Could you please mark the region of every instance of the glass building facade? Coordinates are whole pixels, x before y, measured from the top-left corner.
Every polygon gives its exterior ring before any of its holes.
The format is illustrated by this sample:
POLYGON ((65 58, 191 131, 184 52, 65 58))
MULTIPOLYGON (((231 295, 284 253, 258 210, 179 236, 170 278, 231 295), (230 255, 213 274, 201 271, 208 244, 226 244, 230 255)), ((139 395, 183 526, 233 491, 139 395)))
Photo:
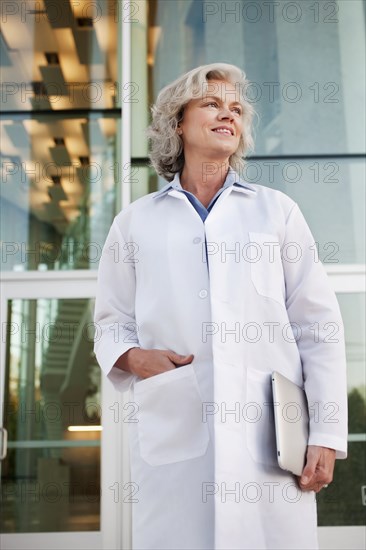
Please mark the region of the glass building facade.
POLYGON ((230 62, 244 69, 251 83, 247 93, 259 116, 255 117, 255 150, 241 175, 249 182, 281 190, 297 201, 314 235, 319 254, 334 285, 345 322, 350 415, 349 422, 349 460, 337 461, 334 483, 318 497, 318 523, 323 527, 365 526, 366 487, 365 270, 365 40, 366 5, 362 0, 314 1, 224 0, 77 0, 2 1, 1 6, 0 56, 1 76, 1 269, 3 284, 2 312, 1 385, 2 424, 8 433, 7 452, 1 463, 2 505, 0 529, 3 534, 36 533, 99 532, 103 530, 103 458, 115 452, 101 436, 101 413, 106 396, 92 349, 93 294, 85 291, 85 281, 94 281, 102 247, 114 215, 129 202, 161 187, 165 182, 148 166, 148 147, 145 131, 150 119, 150 108, 161 88, 185 72, 203 63, 230 62), (71 291, 61 291, 66 278, 71 291))

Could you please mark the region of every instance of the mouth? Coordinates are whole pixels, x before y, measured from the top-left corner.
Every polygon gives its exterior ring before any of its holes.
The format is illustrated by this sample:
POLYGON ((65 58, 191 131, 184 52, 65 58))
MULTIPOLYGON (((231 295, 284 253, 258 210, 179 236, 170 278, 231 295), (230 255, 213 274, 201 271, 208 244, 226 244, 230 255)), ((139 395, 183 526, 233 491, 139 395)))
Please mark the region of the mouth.
POLYGON ((229 136, 233 136, 234 134, 233 130, 229 128, 225 127, 219 127, 212 130, 212 131, 216 133, 229 136))

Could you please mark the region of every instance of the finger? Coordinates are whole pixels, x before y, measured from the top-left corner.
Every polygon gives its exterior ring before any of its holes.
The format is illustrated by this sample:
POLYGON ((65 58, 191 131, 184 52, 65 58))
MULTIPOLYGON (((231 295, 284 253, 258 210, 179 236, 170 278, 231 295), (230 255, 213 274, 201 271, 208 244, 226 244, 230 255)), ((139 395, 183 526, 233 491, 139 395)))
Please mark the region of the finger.
POLYGON ((317 493, 324 488, 328 486, 324 481, 320 481, 315 475, 308 483, 309 484, 304 484, 300 482, 300 478, 298 478, 299 485, 301 490, 304 491, 308 492, 313 491, 317 493))
POLYGON ((308 449, 306 460, 306 463, 299 482, 301 486, 306 487, 312 483, 315 473, 316 469, 319 459, 319 453, 311 449, 308 449))
POLYGON ((169 359, 174 363, 177 365, 183 365, 190 364, 192 361, 194 356, 191 354, 185 355, 185 356, 177 354, 173 352, 172 351, 169 355, 169 359))

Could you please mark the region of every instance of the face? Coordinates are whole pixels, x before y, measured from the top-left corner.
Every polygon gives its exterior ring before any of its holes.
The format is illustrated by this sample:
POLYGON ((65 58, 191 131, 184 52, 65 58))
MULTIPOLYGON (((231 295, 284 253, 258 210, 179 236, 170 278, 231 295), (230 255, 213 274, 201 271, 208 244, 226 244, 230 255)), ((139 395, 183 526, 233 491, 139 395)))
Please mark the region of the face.
POLYGON ((184 151, 186 158, 190 153, 196 156, 220 160, 229 158, 238 148, 243 128, 243 109, 238 88, 226 81, 210 80, 200 98, 191 100, 185 107, 183 118, 177 130, 183 141, 184 151))

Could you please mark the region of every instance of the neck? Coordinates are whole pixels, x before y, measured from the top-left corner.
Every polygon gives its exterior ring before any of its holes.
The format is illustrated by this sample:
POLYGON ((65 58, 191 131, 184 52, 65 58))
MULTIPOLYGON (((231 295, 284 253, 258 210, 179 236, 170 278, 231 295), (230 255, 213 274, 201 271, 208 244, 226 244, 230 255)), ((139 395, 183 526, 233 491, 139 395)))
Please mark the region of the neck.
POLYGON ((182 188, 194 194, 200 201, 206 207, 217 192, 222 186, 225 181, 229 167, 228 161, 218 162, 212 162, 202 163, 202 161, 195 165, 185 163, 180 176, 180 181, 182 188), (206 165, 207 170, 203 170, 202 167, 206 165))

